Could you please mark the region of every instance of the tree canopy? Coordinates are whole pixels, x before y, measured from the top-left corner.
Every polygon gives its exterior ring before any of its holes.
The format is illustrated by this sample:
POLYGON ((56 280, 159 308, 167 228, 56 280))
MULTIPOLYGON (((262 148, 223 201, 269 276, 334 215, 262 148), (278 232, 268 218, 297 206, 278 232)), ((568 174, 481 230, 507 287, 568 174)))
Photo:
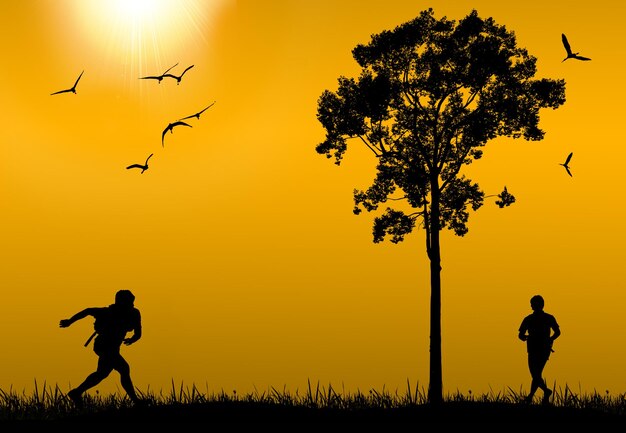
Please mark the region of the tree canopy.
MULTIPOLYGON (((374 242, 379 242, 390 234, 392 242, 399 242, 414 228, 419 217, 428 218, 428 205, 434 177, 439 178, 440 209, 439 228, 447 227, 460 237, 467 232, 468 208, 476 210, 483 205, 484 194, 478 185, 460 173, 462 166, 482 157, 482 147, 497 135, 539 141, 545 136, 539 126, 539 109, 556 108, 565 102, 564 80, 534 79, 537 59, 516 44, 515 34, 496 24, 492 18, 482 19, 475 10, 458 22, 444 18, 437 20, 431 8, 391 31, 385 31, 372 36, 370 43, 357 45, 351 53, 363 70, 358 79, 339 77, 337 92, 324 91, 318 102, 318 118, 326 131, 326 139, 315 148, 339 165, 347 149, 348 139, 357 138, 378 158, 378 172, 371 187, 365 191, 354 191, 355 213, 373 210, 401 191, 401 198, 413 208, 423 210, 410 214, 389 208, 385 214, 374 219, 374 242)), ((516 199, 504 189, 496 203, 502 208, 516 199)))

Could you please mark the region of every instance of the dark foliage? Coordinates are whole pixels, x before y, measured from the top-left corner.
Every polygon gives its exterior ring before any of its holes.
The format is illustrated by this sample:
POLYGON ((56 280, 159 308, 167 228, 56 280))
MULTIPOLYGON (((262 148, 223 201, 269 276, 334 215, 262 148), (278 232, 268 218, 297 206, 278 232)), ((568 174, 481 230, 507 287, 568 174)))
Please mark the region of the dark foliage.
POLYGON ((551 403, 546 405, 525 403, 524 393, 510 388, 504 391, 482 395, 463 395, 458 393, 447 395, 441 405, 432 405, 427 402, 425 391, 418 386, 413 387, 407 382, 406 393, 371 390, 367 393, 339 393, 331 386, 310 385, 303 395, 273 388, 266 391, 245 395, 201 392, 196 386, 175 388, 173 384, 170 393, 141 393, 142 403, 134 406, 124 395, 86 395, 85 406, 80 409, 75 408, 58 387, 37 387, 33 395, 0 390, 0 427, 60 426, 72 424, 89 425, 140 423, 145 424, 188 424, 201 422, 205 425, 276 424, 306 425, 315 424, 353 424, 376 423, 403 425, 410 423, 418 427, 424 424, 475 423, 496 423, 508 428, 520 423, 552 422, 569 423, 626 422, 626 396, 622 394, 616 396, 596 394, 575 395, 567 385, 563 390, 555 385, 551 403))
POLYGON ((205 426, 212 425, 271 424, 287 424, 302 427, 313 424, 367 424, 404 425, 410 423, 417 427, 428 424, 493 423, 512 428, 517 424, 530 423, 626 423, 626 416, 595 409, 581 409, 508 403, 468 402, 449 402, 437 407, 432 407, 427 404, 394 408, 361 408, 351 409, 329 408, 316 408, 265 403, 243 402, 210 402, 205 403, 173 404, 148 407, 125 408, 85 413, 77 413, 49 420, 0 421, 1 426, 50 425, 91 424, 95 425, 136 423, 149 424, 179 424, 201 423, 205 426))
MULTIPOLYGON (((399 200, 408 205, 412 212, 387 208, 384 215, 374 218, 373 242, 381 242, 388 234, 394 243, 400 241, 417 226, 420 217, 428 230, 433 206, 439 206, 439 219, 434 227, 451 229, 458 236, 466 235, 469 210, 478 210, 483 204, 484 194, 478 185, 460 174, 461 168, 482 157, 482 147, 490 140, 499 136, 539 141, 545 136, 539 126, 539 110, 545 108, 556 109, 565 102, 565 84, 563 80, 534 79, 537 59, 516 44, 515 34, 490 18, 482 19, 475 10, 458 22, 443 18, 436 20, 432 9, 427 9, 416 18, 389 31, 373 35, 369 44, 357 45, 351 53, 363 70, 358 78, 339 77, 337 91, 324 91, 318 101, 318 119, 326 130, 326 139, 315 149, 340 165, 351 138, 367 146, 379 161, 374 182, 366 191, 354 191, 355 213, 376 211, 380 204, 392 199, 399 200), (436 202, 432 198, 433 188, 440 199, 436 202)), ((505 189, 496 203, 501 208, 514 203, 514 197, 505 189)))

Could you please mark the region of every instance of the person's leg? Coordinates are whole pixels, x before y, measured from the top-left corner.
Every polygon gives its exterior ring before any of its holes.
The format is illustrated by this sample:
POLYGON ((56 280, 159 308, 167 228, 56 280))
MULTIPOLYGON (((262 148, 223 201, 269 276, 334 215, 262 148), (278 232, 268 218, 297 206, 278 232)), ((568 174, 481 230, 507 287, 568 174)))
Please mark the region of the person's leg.
POLYGON ((82 394, 89 389, 97 385, 110 374, 113 369, 113 367, 109 359, 105 356, 99 356, 98 362, 96 371, 87 376, 87 378, 78 386, 67 393, 68 397, 78 406, 82 405, 82 394))
POLYGON ((116 359, 114 369, 119 372, 120 376, 121 385, 128 395, 131 400, 136 403, 140 401, 136 393, 130 374, 130 367, 126 360, 120 355, 116 359))
POLYGON ((542 377, 542 368, 540 360, 535 354, 528 354, 528 365, 531 376, 531 386, 530 391, 527 397, 527 401, 531 402, 538 388, 543 388, 545 386, 542 377))
POLYGON ((552 395, 553 391, 546 387, 544 390, 544 393, 542 401, 543 404, 548 404, 550 401, 550 396, 552 395))
MULTIPOLYGON (((552 390, 548 388, 545 382, 546 381, 542 378, 540 387, 544 393, 542 402, 545 404, 549 403, 549 399, 552 393, 552 390)), ((539 365, 540 365, 540 377, 544 376, 543 375, 543 371, 547 362, 549 358, 549 353, 542 357, 542 358, 539 365)))

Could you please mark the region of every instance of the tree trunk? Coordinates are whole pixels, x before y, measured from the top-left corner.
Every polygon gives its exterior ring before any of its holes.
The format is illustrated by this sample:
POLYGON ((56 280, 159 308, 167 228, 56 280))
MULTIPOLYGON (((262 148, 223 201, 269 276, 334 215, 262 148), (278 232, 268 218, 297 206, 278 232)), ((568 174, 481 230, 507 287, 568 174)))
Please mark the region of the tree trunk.
POLYGON ((430 314, 430 372, 428 396, 429 403, 433 405, 438 405, 443 402, 442 364, 441 337, 441 267, 440 244, 440 227, 439 220, 440 216, 439 207, 440 199, 438 181, 432 181, 430 229, 430 243, 429 248, 431 291, 430 314))

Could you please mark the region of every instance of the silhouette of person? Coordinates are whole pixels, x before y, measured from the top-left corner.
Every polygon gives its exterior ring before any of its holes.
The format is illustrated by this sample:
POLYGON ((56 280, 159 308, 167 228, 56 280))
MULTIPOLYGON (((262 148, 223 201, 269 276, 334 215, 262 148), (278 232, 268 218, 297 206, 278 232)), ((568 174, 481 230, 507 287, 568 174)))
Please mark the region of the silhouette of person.
POLYGON ((97 370, 92 373, 77 387, 69 391, 67 395, 77 407, 82 407, 83 402, 82 394, 89 389, 97 385, 115 369, 120 375, 121 385, 131 400, 135 403, 140 403, 130 376, 130 366, 120 353, 121 344, 130 345, 140 339, 142 335, 141 316, 139 310, 134 307, 135 295, 129 290, 119 290, 115 296, 115 303, 105 307, 97 307, 87 308, 77 313, 70 318, 61 320, 59 325, 62 329, 68 327, 73 323, 88 316, 93 316, 96 320, 94 325, 95 329, 94 333, 85 344, 86 347, 95 335, 93 350, 98 356, 97 370), (130 337, 126 338, 127 332, 134 332, 130 337))
POLYGON ((526 398, 526 402, 531 403, 536 391, 540 388, 543 392, 543 398, 542 402, 545 404, 549 403, 549 398, 552 392, 547 386, 542 376, 544 368, 552 352, 553 341, 559 337, 561 333, 560 328, 554 316, 543 311, 544 307, 544 299, 541 295, 536 295, 531 298, 530 303, 533 312, 524 318, 519 328, 518 338, 527 343, 528 365, 532 380, 529 394, 526 398))

